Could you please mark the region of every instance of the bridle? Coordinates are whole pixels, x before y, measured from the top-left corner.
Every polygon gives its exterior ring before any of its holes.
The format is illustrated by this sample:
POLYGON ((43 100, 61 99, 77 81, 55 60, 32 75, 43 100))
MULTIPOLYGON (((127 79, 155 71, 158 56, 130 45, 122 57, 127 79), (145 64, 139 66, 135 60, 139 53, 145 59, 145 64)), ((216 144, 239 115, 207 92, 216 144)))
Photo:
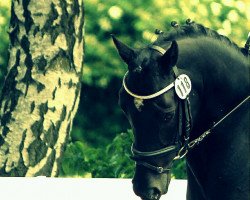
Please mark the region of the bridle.
MULTIPOLYGON (((176 153, 176 156, 173 160, 181 159, 186 156, 190 149, 194 148, 196 146, 208 136, 214 128, 220 124, 224 120, 248 100, 250 99, 250 95, 246 98, 220 120, 216 123, 214 123, 212 127, 203 133, 197 138, 189 142, 190 131, 191 132, 192 123, 191 108, 188 94, 191 92, 191 81, 187 75, 183 74, 179 74, 178 66, 174 66, 173 70, 175 78, 175 81, 171 83, 164 88, 157 92, 153 94, 145 96, 138 95, 129 90, 126 84, 126 79, 128 72, 124 75, 123 82, 123 86, 126 92, 131 96, 138 100, 142 101, 155 98, 167 92, 174 87, 176 93, 178 97, 178 110, 179 115, 178 128, 179 133, 177 133, 176 140, 174 144, 157 150, 151 151, 141 151, 137 149, 133 143, 131 149, 132 154, 131 158, 135 161, 137 165, 140 165, 145 167, 160 174, 165 173, 170 171, 170 168, 165 168, 160 166, 156 166, 149 163, 144 160, 151 157, 164 155, 172 153, 176 153), (190 87, 187 87, 188 83, 190 87)), ((167 51, 160 46, 152 45, 150 48, 158 52, 163 55, 167 51)))
MULTIPOLYGON (((178 133, 174 144, 154 151, 141 151, 137 149, 133 143, 131 149, 132 154, 131 158, 136 161, 136 165, 141 165, 145 167, 158 173, 165 173, 171 170, 170 168, 166 168, 159 166, 155 166, 143 160, 150 157, 159 156, 171 153, 177 153, 176 159, 184 157, 187 153, 189 137, 191 129, 192 124, 192 120, 190 104, 188 96, 191 90, 191 81, 187 75, 183 74, 179 74, 179 71, 176 65, 173 69, 175 81, 171 83, 159 91, 153 94, 144 96, 138 95, 129 90, 126 84, 126 79, 128 72, 124 75, 123 82, 123 86, 126 92, 131 96, 140 101, 142 101, 155 98, 169 91, 170 89, 175 88, 175 90, 179 100, 178 102, 179 118, 178 133), (183 121, 185 127, 183 129, 183 121), (186 84, 189 87, 185 87, 186 84)), ((150 48, 157 51, 162 55, 167 51, 160 46, 152 45, 150 48)))

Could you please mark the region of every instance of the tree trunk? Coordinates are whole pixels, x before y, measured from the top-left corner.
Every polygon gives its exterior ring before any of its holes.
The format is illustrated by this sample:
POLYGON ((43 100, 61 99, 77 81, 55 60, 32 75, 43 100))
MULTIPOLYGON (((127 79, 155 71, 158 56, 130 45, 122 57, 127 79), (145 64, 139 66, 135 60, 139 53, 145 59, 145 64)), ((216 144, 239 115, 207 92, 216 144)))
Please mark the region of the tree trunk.
POLYGON ((83 0, 12 0, 10 27, 10 55, 8 67, 8 71, 0 98, 0 176, 57 176, 59 168, 61 156, 68 141, 73 119, 77 111, 80 94, 80 79, 82 72, 84 39, 83 41, 84 9, 83 0))

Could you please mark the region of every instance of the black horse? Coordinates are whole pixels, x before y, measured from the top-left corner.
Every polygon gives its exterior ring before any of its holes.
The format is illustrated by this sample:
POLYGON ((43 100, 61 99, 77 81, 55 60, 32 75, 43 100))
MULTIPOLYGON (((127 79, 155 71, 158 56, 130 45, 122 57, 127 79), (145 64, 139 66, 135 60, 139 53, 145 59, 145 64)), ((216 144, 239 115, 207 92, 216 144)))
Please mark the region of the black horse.
POLYGON ((159 200, 160 196, 167 193, 169 183, 171 178, 170 169, 174 160, 186 156, 187 162, 187 177, 188 182, 187 193, 187 200, 250 200, 249 175, 250 170, 249 141, 249 74, 250 60, 245 48, 240 48, 226 37, 220 35, 216 32, 199 24, 187 20, 187 24, 180 26, 173 22, 174 29, 166 34, 160 33, 157 40, 153 43, 141 49, 132 49, 121 42, 113 36, 113 40, 121 57, 128 66, 128 72, 124 75, 123 86, 120 91, 119 102, 132 127, 135 139, 132 148, 133 158, 137 163, 133 180, 133 191, 144 200, 159 200))

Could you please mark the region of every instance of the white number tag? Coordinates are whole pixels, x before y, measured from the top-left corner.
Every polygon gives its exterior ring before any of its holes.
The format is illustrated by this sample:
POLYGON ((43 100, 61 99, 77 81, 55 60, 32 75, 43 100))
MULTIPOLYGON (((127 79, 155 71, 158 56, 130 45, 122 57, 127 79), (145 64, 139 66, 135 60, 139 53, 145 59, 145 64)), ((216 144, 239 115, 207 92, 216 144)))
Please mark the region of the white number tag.
POLYGON ((175 91, 179 98, 182 99, 186 99, 188 95, 191 91, 191 82, 190 78, 186 75, 185 74, 181 74, 181 75, 176 78, 178 79, 176 79, 174 84, 175 86, 175 91))

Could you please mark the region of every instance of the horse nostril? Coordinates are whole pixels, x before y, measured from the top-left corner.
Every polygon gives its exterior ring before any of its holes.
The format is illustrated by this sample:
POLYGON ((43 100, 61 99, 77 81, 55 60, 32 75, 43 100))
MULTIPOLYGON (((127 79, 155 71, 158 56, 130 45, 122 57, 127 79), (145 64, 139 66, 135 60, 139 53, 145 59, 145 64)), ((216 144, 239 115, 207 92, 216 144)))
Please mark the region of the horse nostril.
POLYGON ((148 199, 153 200, 158 200, 160 198, 161 194, 161 193, 157 188, 153 188, 148 191, 148 196, 147 194, 148 198, 148 199))
POLYGON ((133 185, 133 189, 135 194, 140 197, 144 200, 159 200, 162 194, 160 190, 156 187, 148 187, 144 185, 139 184, 139 183, 135 177, 132 181, 133 185))

